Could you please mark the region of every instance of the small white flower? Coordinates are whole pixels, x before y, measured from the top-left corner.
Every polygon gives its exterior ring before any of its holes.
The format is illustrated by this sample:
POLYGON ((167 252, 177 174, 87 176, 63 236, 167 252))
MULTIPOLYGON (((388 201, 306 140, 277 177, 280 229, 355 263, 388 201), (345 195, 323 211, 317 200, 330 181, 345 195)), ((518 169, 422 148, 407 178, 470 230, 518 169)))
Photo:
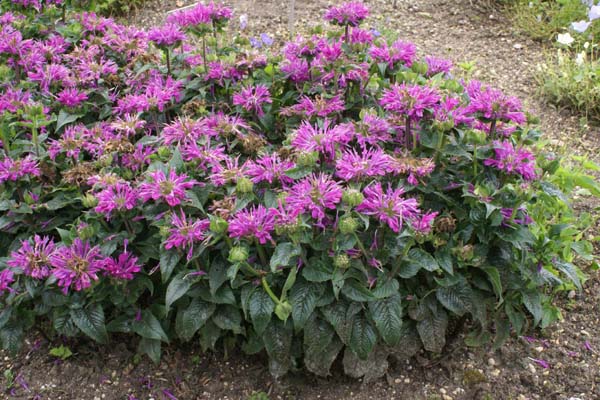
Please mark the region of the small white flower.
POLYGON ((560 34, 558 35, 557 42, 564 45, 569 46, 573 43, 575 39, 567 32, 568 33, 560 34))
POLYGON ((588 49, 590 45, 590 44, 589 42, 585 42, 583 46, 585 48, 583 49, 588 49))
POLYGON ((247 14, 243 14, 239 16, 240 25, 240 29, 243 30, 247 27, 248 22, 248 18, 247 14))
POLYGON ((582 33, 586 31, 590 25, 592 21, 588 21, 582 20, 581 21, 575 22, 572 23, 571 26, 572 29, 579 33, 582 33))
POLYGON ((575 61, 578 66, 580 66, 584 64, 586 56, 585 52, 580 52, 582 53, 578 53, 575 61))
POLYGON ((592 21, 596 19, 600 18, 600 5, 595 5, 591 7, 590 7, 588 15, 589 16, 589 20, 592 21))

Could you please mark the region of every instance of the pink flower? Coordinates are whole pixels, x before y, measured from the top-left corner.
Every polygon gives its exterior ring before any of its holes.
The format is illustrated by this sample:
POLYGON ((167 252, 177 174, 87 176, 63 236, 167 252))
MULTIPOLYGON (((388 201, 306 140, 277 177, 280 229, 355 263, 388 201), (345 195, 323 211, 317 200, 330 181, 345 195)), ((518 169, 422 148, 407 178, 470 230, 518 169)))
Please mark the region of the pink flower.
POLYGON ((384 40, 379 46, 372 47, 369 54, 379 63, 387 63, 389 68, 393 69, 399 62, 401 62, 410 68, 416 56, 416 46, 411 43, 399 40, 394 42, 390 48, 384 40))
POLYGON ((253 206, 251 209, 245 209, 237 212, 229 222, 228 230, 231 237, 236 238, 246 237, 251 239, 256 238, 260 244, 265 244, 269 241, 273 240, 270 234, 274 229, 275 218, 263 205, 253 206))
POLYGON ((36 279, 44 279, 50 275, 50 258, 55 249, 55 244, 48 236, 41 237, 36 234, 33 239, 33 247, 30 240, 22 241, 19 250, 11 253, 11 257, 6 264, 13 268, 18 268, 22 269, 24 274, 36 279))
POLYGON ((412 198, 407 199, 403 198, 404 191, 402 188, 394 189, 389 185, 387 190, 384 194, 380 181, 364 189, 365 200, 355 209, 366 215, 371 215, 376 217, 382 222, 387 224, 395 233, 399 232, 403 225, 403 220, 414 220, 419 214, 418 203, 416 199, 412 198))
POLYGON ((427 234, 431 231, 432 223, 437 215, 440 214, 437 212, 430 212, 432 213, 427 213, 412 221, 412 226, 415 231, 423 234, 427 234))
POLYGON ((233 104, 241 106, 245 110, 249 112, 254 112, 259 117, 264 115, 262 105, 266 103, 272 103, 270 96, 268 87, 264 85, 258 85, 242 89, 241 92, 236 92, 233 96, 233 104))
POLYGON ((323 18, 333 24, 342 25, 358 26, 369 14, 368 8, 364 6, 361 2, 346 2, 337 7, 330 7, 323 18))
POLYGON ((68 88, 62 90, 57 96, 57 101, 64 105, 68 107, 75 107, 79 105, 84 101, 88 99, 88 96, 84 93, 79 91, 75 88, 68 88))
POLYGON ((14 281, 14 274, 12 270, 7 268, 7 269, 2 270, 0 273, 0 295, 1 295, 6 291, 12 292, 11 291, 13 290, 9 287, 14 281))
POLYGON ((526 119, 525 115, 522 111, 522 105, 519 99, 515 97, 507 96, 500 91, 489 87, 483 87, 481 82, 474 80, 467 85, 466 90, 470 98, 470 104, 468 108, 469 112, 481 114, 485 118, 491 120, 511 121, 517 124, 521 124, 525 123, 526 119))
POLYGON ((185 191, 197 185, 196 180, 186 180, 189 178, 184 174, 178 175, 174 170, 170 170, 167 177, 163 171, 158 170, 153 172, 148 173, 152 181, 142 183, 139 188, 139 195, 143 201, 154 200, 163 200, 172 207, 179 205, 183 201, 187 198, 185 191))
POLYGON ((319 223, 325 218, 327 209, 334 210, 342 197, 343 191, 342 187, 327 174, 321 173, 319 174, 314 174, 303 179, 290 188, 289 195, 286 199, 287 205, 293 209, 296 209, 300 213, 308 211, 319 223))
POLYGON ((104 265, 104 273, 109 276, 119 279, 126 280, 132 280, 135 274, 141 270, 141 266, 138 262, 138 258, 130 253, 126 250, 117 257, 119 258, 107 258, 104 265))
POLYGON ((312 125, 305 120, 297 130, 292 140, 291 145, 298 150, 309 152, 317 151, 332 159, 335 155, 336 146, 343 146, 351 141, 355 134, 353 126, 349 124, 344 124, 334 125, 326 118, 321 127, 312 125))
POLYGON ((187 38, 183 31, 180 30, 179 26, 171 23, 168 23, 164 25, 156 28, 151 29, 148 33, 148 39, 153 42, 160 47, 166 47, 175 46, 187 38))
POLYGON ((182 209, 180 216, 174 213, 171 219, 171 225, 174 227, 170 229, 170 235, 165 242, 165 249, 178 248, 189 248, 187 256, 188 261, 192 258, 193 252, 193 244, 196 242, 201 242, 206 238, 205 233, 208 229, 210 225, 210 221, 208 219, 200 220, 188 220, 182 209))
POLYGON ((411 120, 418 120, 422 118, 426 110, 434 110, 439 105, 440 97, 436 89, 427 86, 423 86, 416 84, 408 84, 404 83, 400 85, 395 84, 388 89, 384 90, 380 103, 384 109, 399 114, 408 116, 411 120))
POLYGON ((366 177, 383 176, 387 174, 391 169, 391 157, 382 150, 378 148, 374 149, 364 150, 359 154, 353 149, 344 152, 341 158, 336 161, 336 176, 348 181, 354 179, 361 179, 366 177))
POLYGON ((288 115, 296 114, 308 117, 309 118, 317 116, 323 118, 328 116, 345 110, 345 106, 344 102, 339 95, 328 99, 319 96, 314 100, 307 96, 301 96, 299 103, 289 107, 283 111, 283 114, 288 115))
POLYGON ((450 73, 450 72, 453 67, 452 61, 435 57, 430 56, 426 56, 425 61, 428 67, 427 76, 430 77, 440 73, 446 74, 450 73))
POLYGON ((121 212, 133 209, 136 205, 137 201, 137 193, 135 189, 131 187, 128 182, 119 181, 114 184, 107 187, 97 194, 98 203, 94 210, 98 213, 105 214, 106 218, 110 218, 112 212, 115 211, 121 212))
POLYGON ((494 167, 510 175, 517 175, 528 181, 533 180, 537 178, 537 174, 535 170, 535 156, 530 152, 522 148, 516 150, 513 145, 509 140, 505 140, 502 142, 494 141, 494 146, 495 156, 496 157, 484 160, 484 165, 494 167))
POLYGON ((185 117, 179 117, 174 121, 162 130, 161 137, 165 145, 170 145, 174 143, 181 144, 181 143, 194 142, 199 138, 204 135, 207 128, 206 123, 202 120, 195 120, 185 117))
POLYGON ((15 182, 27 176, 40 176, 41 172, 38 166, 38 162, 29 154, 25 158, 17 159, 6 158, 0 161, 0 184, 1 184, 7 181, 11 181, 15 182))
POLYGON ((102 256, 98 246, 91 247, 88 242, 82 242, 80 238, 76 238, 71 246, 63 246, 58 248, 50 257, 50 262, 53 268, 52 273, 58 280, 57 285, 63 288, 63 293, 67 293, 70 287, 76 291, 80 291, 91 286, 91 282, 98 280, 97 273, 102 270, 106 262, 106 257, 102 256))
POLYGON ((247 167, 246 174, 251 177, 251 179, 254 183, 267 182, 271 184, 276 181, 286 184, 292 183, 294 180, 285 175, 285 172, 295 167, 294 163, 290 161, 280 159, 279 155, 275 154, 262 156, 254 161, 251 160, 247 162, 246 167, 247 167))

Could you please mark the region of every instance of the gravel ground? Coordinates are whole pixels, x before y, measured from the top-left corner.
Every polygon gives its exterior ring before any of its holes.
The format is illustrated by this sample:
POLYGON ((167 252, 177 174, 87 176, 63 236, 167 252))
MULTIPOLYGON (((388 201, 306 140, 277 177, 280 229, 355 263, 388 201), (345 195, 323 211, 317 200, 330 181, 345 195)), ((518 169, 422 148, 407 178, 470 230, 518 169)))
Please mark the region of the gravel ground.
MULTIPOLYGON (((75 400, 126 399, 133 393, 137 399, 246 399, 254 392, 268 393, 270 399, 381 399, 456 400, 469 399, 498 400, 507 399, 592 400, 600 398, 600 337, 600 280, 597 272, 589 272, 590 278, 582 293, 570 293, 557 299, 563 310, 564 320, 533 338, 513 338, 502 348, 494 352, 487 348, 467 349, 459 337, 449 345, 445 358, 431 359, 423 353, 406 363, 392 365, 386 378, 367 385, 343 376, 340 365, 334 367, 333 376, 325 380, 300 372, 290 374, 280 382, 273 382, 262 357, 247 357, 237 354, 198 354, 198 346, 168 348, 161 364, 157 366, 135 356, 135 345, 126 338, 115 338, 111 348, 99 348, 88 342, 66 342, 75 355, 62 363, 48 355, 49 348, 56 346, 34 336, 31 337, 23 354, 14 359, 2 354, 0 365, 3 371, 10 370, 15 378, 12 394, 9 387, 0 397, 10 399, 71 399, 75 400), (548 362, 547 369, 536 359, 548 362)), ((528 109, 540 116, 542 128, 551 144, 598 159, 600 131, 580 123, 578 118, 544 104, 536 93, 535 76, 536 66, 544 60, 544 50, 540 44, 519 35, 500 12, 483 6, 477 0, 398 0, 396 9, 391 1, 367 1, 372 15, 368 22, 372 28, 397 30, 403 39, 413 41, 423 54, 443 56, 458 62, 469 61, 476 63, 473 76, 520 97, 528 109)), ((288 36, 288 2, 273 0, 234 0, 229 2, 238 15, 248 14, 250 35, 268 32, 280 43, 288 36)), ((149 0, 147 6, 129 19, 132 23, 147 26, 160 25, 166 11, 192 3, 188 1, 149 0)), ((318 18, 331 2, 319 0, 296 1, 294 31, 301 32, 320 22, 318 18)), ((7 387, 9 380, 0 377, 0 385, 7 387)))

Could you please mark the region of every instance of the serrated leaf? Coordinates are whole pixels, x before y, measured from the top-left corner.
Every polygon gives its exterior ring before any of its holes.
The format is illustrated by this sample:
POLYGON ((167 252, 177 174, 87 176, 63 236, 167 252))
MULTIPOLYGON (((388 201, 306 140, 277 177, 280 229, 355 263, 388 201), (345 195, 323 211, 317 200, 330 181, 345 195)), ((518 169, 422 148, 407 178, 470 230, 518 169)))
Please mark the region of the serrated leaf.
POLYGON ((180 309, 176 317, 175 330, 179 338, 184 341, 190 341, 195 334, 208 320, 213 314, 216 309, 216 304, 206 302, 198 298, 194 298, 186 308, 180 309))
POLYGON ((451 275, 454 273, 453 269, 453 265, 452 256, 448 247, 444 247, 444 248, 436 250, 435 257, 442 269, 451 275))
POLYGON ((165 301, 165 305, 168 310, 172 304, 187 293, 191 286, 190 280, 185 279, 185 273, 180 273, 172 279, 167 288, 166 292, 165 301))
POLYGON ((324 286, 318 283, 310 283, 303 280, 298 280, 291 290, 290 295, 290 301, 292 308, 292 316, 294 324, 294 328, 298 331, 302 329, 307 320, 314 311, 317 301, 324 292, 324 286))
POLYGON ((209 319, 204 326, 199 329, 199 336, 201 348, 205 352, 210 349, 214 349, 215 345, 217 341, 221 336, 222 330, 214 323, 209 319))
POLYGON ((160 258, 159 262, 162 280, 163 283, 166 283, 170 277, 180 259, 180 255, 176 251, 172 250, 166 250, 161 248, 160 254, 160 258))
POLYGON ((71 309, 70 315, 73 322, 82 332, 97 342, 103 344, 108 343, 108 335, 106 329, 103 308, 98 304, 85 308, 71 309))
POLYGON ((402 308, 400 295, 396 294, 394 296, 379 300, 369 302, 369 307, 373 321, 374 321, 378 331, 383 339, 387 344, 392 346, 397 344, 399 342, 402 324, 402 308))
POLYGON ((225 305, 223 306, 219 306, 212 318, 212 320, 217 326, 223 330, 229 330, 236 334, 240 334, 242 331, 241 325, 242 319, 239 311, 236 307, 229 305, 225 305))
POLYGON ((533 291, 522 292, 523 303, 534 318, 535 326, 542 320, 543 314, 542 299, 540 293, 533 291))
POLYGON ((412 248, 408 254, 409 259, 411 263, 415 263, 420 269, 424 269, 431 272, 435 271, 440 268, 440 267, 437 261, 432 255, 425 251, 419 248, 412 248))
POLYGON ((581 292, 582 289, 581 282, 578 274, 578 270, 576 266, 571 263, 559 260, 555 260, 554 265, 557 269, 565 274, 575 285, 581 292))
POLYGON ((377 333, 375 329, 371 324, 363 313, 359 313, 353 320, 352 327, 352 332, 348 346, 361 359, 367 359, 367 358, 373 349, 377 341, 377 333))
POLYGON ((494 292, 498 298, 501 303, 503 300, 503 292, 501 280, 499 272, 497 268, 492 266, 481 267, 486 273, 490 282, 491 282, 494 292))
POLYGON ((446 331, 448 323, 447 313, 441 308, 437 307, 437 311, 429 313, 425 318, 417 323, 417 330, 426 350, 436 353, 441 353, 446 343, 446 331))
POLYGON ((439 287, 436 291, 436 297, 441 304, 447 309, 451 311, 456 315, 461 316, 472 310, 472 291, 469 285, 465 283, 461 283, 448 287, 439 287))
POLYGON ((310 260, 308 264, 303 267, 302 271, 302 275, 307 281, 314 282, 324 282, 328 281, 332 279, 333 269, 332 263, 324 260, 318 259, 314 260, 310 260))
POLYGON ((365 302, 370 301, 375 299, 375 297, 368 288, 359 282, 353 279, 348 279, 344 285, 342 289, 342 294, 351 300, 358 302, 365 302))
POLYGON ((249 316, 250 314, 254 329, 258 335, 262 335, 270 321, 275 307, 274 302, 266 292, 260 288, 256 288, 250 296, 248 304, 249 316))
POLYGON ((168 342, 168 337, 164 331, 159 321, 149 309, 146 309, 142 311, 140 320, 135 320, 132 325, 132 330, 137 334, 143 338, 163 341, 168 342))
POLYGON ((138 352, 142 354, 146 354, 155 364, 159 364, 161 356, 161 341, 159 340, 150 339, 142 337, 140 340, 138 347, 138 352))
POLYGON ((269 369, 272 376, 276 378, 279 378, 286 374, 291 365, 291 354, 292 334, 291 329, 287 328, 284 322, 274 319, 269 324, 262 335, 266 350, 269 357, 269 369))
POLYGON ((210 265, 208 273, 209 281, 210 293, 214 296, 217 290, 228 280, 227 271, 227 264, 218 258, 214 259, 210 265))
POLYGON ((372 292, 373 296, 378 299, 381 299, 393 296, 397 294, 399 289, 399 282, 395 279, 390 279, 388 280, 383 280, 379 281, 375 287, 372 292))
POLYGON ((422 347, 422 343, 420 339, 419 334, 416 328, 416 324, 412 321, 405 321, 404 320, 399 332, 400 340, 395 346, 387 347, 387 349, 392 356, 396 358, 397 361, 403 361, 412 357, 419 352, 422 347))
POLYGON ((1 329, 0 330, 0 339, 3 348, 13 355, 17 354, 22 345, 23 337, 23 331, 22 327, 14 324, 8 324, 1 329))
POLYGON ((389 366, 387 359, 388 353, 382 348, 377 348, 368 354, 368 357, 362 359, 355 354, 350 348, 345 348, 343 362, 344 372, 348 375, 354 378, 359 378, 363 377, 363 382, 368 383, 380 378, 385 375, 389 366))
POLYGON ((270 261, 271 272, 277 272, 278 267, 285 266, 289 266, 293 257, 300 256, 301 252, 300 247, 291 243, 287 242, 283 242, 278 244, 275 249, 270 261))

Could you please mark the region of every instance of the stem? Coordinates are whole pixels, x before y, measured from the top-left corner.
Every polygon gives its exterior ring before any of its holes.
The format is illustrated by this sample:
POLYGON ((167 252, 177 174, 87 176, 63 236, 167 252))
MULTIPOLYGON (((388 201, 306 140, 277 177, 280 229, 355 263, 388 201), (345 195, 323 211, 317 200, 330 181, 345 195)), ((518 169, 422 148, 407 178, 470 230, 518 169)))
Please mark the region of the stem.
POLYGON ((362 242, 356 233, 354 231, 353 235, 357 241, 357 244, 359 248, 365 257, 367 256, 367 252, 365 247, 364 246, 362 242))
POLYGON ((170 53, 169 48, 166 48, 165 52, 166 54, 166 59, 168 75, 171 75, 171 68, 170 53))
POLYGON ((206 51, 206 41, 205 36, 203 36, 202 41, 203 62, 204 64, 204 74, 205 76, 208 72, 207 62, 206 51))
POLYGON ((478 173, 478 169, 477 150, 477 146, 478 145, 474 144, 473 164, 473 173, 475 177, 478 173))
POLYGON ((265 275, 254 268, 246 261, 243 264, 242 262, 242 266, 246 267, 247 270, 253 275, 257 277, 262 277, 265 275))
POLYGON ((349 26, 347 23, 345 26, 345 43, 347 44, 349 40, 349 26))
POLYGON ((496 119, 493 119, 490 125, 490 137, 493 137, 495 133, 496 129, 496 125, 497 123, 496 119))
MULTIPOLYGON (((39 158, 39 144, 38 137, 37 126, 33 126, 35 127, 32 127, 32 140, 34 144, 36 157, 39 158)), ((36 125, 38 124, 33 123, 36 125)))
MULTIPOLYGON (((409 148, 410 144, 410 139, 412 135, 411 130, 411 124, 410 117, 407 116, 406 118, 405 127, 405 144, 407 149, 409 148)), ((413 147, 414 149, 414 144, 413 147)))
POLYGON ((264 249, 256 240, 257 251, 262 265, 265 266, 267 265, 267 261, 265 251, 264 253, 264 249))
POLYGON ((275 304, 279 304, 280 302, 279 298, 275 295, 269 286, 265 276, 261 280, 262 285, 264 289, 266 292, 275 303, 275 304))

